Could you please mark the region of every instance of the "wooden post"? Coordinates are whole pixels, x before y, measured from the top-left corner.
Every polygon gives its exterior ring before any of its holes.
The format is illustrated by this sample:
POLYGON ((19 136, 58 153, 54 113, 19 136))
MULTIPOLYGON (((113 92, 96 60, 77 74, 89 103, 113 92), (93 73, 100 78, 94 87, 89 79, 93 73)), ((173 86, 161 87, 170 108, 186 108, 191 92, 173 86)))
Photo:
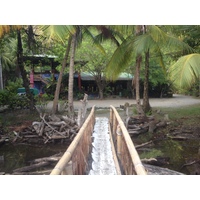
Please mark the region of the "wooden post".
POLYGON ((69 163, 68 161, 68 165, 67 163, 66 167, 64 167, 63 172, 62 170, 61 175, 73 175, 72 162, 71 160, 69 163))
POLYGON ((120 160, 121 158, 122 148, 121 150, 122 146, 122 132, 120 127, 118 124, 116 132, 117 136, 117 154, 119 158, 120 160))
POLYGON ((79 108, 78 113, 77 123, 80 128, 82 124, 82 110, 83 109, 79 108))
POLYGON ((111 108, 110 109, 110 127, 112 134, 113 132, 113 112, 111 108))

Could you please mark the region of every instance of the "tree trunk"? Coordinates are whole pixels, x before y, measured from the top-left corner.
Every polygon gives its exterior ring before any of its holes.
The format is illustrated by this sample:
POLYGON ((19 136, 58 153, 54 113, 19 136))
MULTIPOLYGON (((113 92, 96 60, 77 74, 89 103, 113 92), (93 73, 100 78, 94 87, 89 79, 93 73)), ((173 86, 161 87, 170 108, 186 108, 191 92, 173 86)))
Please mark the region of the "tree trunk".
POLYGON ((97 85, 99 92, 99 98, 101 101, 104 97, 104 93, 103 95, 104 89, 106 86, 106 82, 105 81, 100 74, 94 77, 97 84, 97 85))
POLYGON ((143 109, 145 113, 149 112, 151 109, 151 107, 149 103, 149 96, 148 92, 149 84, 149 49, 145 54, 145 74, 144 85, 143 100, 143 109))
POLYGON ((143 115, 144 113, 144 112, 141 105, 140 96, 140 69, 142 58, 141 54, 140 56, 139 54, 136 59, 136 64, 135 79, 135 85, 136 93, 135 91, 136 97, 136 103, 137 113, 143 115))
POLYGON ((73 91, 74 75, 74 61, 75 57, 76 41, 76 35, 75 33, 72 37, 71 47, 72 45, 70 60, 69 76, 68 91, 68 112, 71 113, 73 119, 74 108, 73 103, 73 91))
MULTIPOLYGON (((135 79, 136 99, 136 105, 138 114, 144 114, 144 113, 141 106, 140 97, 140 68, 142 60, 142 56, 141 55, 137 55, 136 60, 136 64, 135 79)), ((137 25, 136 28, 136 34, 137 36, 141 34, 142 34, 142 30, 143 26, 139 25, 137 25)))
POLYGON ((99 89, 99 96, 100 100, 103 100, 103 90, 101 89, 99 89))
POLYGON ((2 70, 1 57, 0 58, 0 90, 3 90, 3 81, 2 70))
POLYGON ((28 25, 28 31, 27 29, 28 39, 28 48, 31 54, 32 52, 34 55, 36 48, 36 42, 34 36, 33 26, 32 25, 28 25))
POLYGON ((25 88, 26 94, 29 100, 29 104, 30 110, 34 110, 34 99, 33 95, 30 90, 29 85, 29 80, 28 80, 26 71, 24 67, 23 60, 23 51, 21 38, 21 34, 20 30, 17 30, 17 64, 20 70, 21 75, 23 80, 23 84, 25 88))
POLYGON ((69 55, 70 49, 72 38, 70 37, 68 41, 68 45, 66 51, 64 59, 62 63, 62 67, 59 74, 58 81, 57 83, 55 92, 54 97, 53 104, 52 113, 55 114, 58 110, 58 102, 59 98, 60 90, 62 79, 64 72, 64 70, 66 66, 67 60, 69 55))

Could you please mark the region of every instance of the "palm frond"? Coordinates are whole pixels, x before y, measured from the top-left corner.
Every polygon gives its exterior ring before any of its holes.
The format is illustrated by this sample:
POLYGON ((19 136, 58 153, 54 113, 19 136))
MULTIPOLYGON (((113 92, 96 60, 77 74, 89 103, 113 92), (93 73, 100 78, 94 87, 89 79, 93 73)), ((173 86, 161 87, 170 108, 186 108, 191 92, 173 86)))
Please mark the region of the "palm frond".
POLYGON ((200 54, 188 54, 190 55, 183 56, 173 65, 169 68, 172 81, 179 87, 182 88, 190 88, 196 81, 198 77, 199 79, 200 73, 200 54))
POLYGON ((44 35, 45 33, 48 37, 50 41, 52 38, 57 39, 63 42, 64 43, 65 43, 65 39, 71 34, 72 35, 76 33, 76 27, 71 25, 44 25, 46 26, 41 26, 42 31, 43 29, 44 35))
POLYGON ((106 71, 106 75, 107 79, 112 80, 116 80, 118 77, 120 73, 124 71, 124 69, 128 67, 131 60, 132 60, 133 50, 134 36, 132 35, 127 38, 127 39, 123 41, 121 45, 117 48, 112 56, 112 57, 107 66, 106 71))

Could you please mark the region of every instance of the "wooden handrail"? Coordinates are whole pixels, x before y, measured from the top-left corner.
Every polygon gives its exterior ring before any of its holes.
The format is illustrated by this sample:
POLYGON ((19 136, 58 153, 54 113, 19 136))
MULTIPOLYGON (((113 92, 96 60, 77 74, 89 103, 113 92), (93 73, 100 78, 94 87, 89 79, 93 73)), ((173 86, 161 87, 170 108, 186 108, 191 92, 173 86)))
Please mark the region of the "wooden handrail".
POLYGON ((110 109, 110 121, 112 134, 119 161, 121 167, 124 174, 128 175, 136 173, 136 175, 147 175, 147 173, 145 169, 135 148, 131 138, 123 122, 116 109, 111 104, 110 109))
POLYGON ((71 174, 75 175, 76 174, 80 174, 80 175, 85 173, 87 165, 87 156, 89 155, 91 143, 91 136, 93 131, 95 120, 95 115, 94 110, 95 112, 95 106, 93 106, 91 111, 89 115, 85 121, 74 139, 64 154, 53 169, 50 174, 51 175, 69 174, 69 173, 65 171, 69 171, 65 168, 69 167, 68 168, 70 167, 70 175, 71 174), (72 161, 70 165, 70 163, 71 159, 72 161))

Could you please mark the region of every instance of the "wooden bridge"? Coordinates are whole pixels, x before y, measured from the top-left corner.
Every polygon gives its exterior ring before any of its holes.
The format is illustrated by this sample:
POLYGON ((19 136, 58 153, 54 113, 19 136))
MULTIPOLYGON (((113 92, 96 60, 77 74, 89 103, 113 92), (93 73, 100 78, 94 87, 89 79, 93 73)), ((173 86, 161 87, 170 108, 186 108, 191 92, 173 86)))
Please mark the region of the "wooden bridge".
POLYGON ((116 110, 113 106, 110 106, 110 118, 108 121, 107 126, 105 126, 106 122, 105 118, 95 118, 95 106, 93 106, 90 113, 74 139, 64 154, 54 168, 50 174, 51 175, 82 175, 105 174, 128 175, 146 175, 147 173, 142 163, 127 130, 121 118, 116 110), (105 121, 101 124, 102 120, 105 121), (93 131, 96 129, 96 133, 93 131))

